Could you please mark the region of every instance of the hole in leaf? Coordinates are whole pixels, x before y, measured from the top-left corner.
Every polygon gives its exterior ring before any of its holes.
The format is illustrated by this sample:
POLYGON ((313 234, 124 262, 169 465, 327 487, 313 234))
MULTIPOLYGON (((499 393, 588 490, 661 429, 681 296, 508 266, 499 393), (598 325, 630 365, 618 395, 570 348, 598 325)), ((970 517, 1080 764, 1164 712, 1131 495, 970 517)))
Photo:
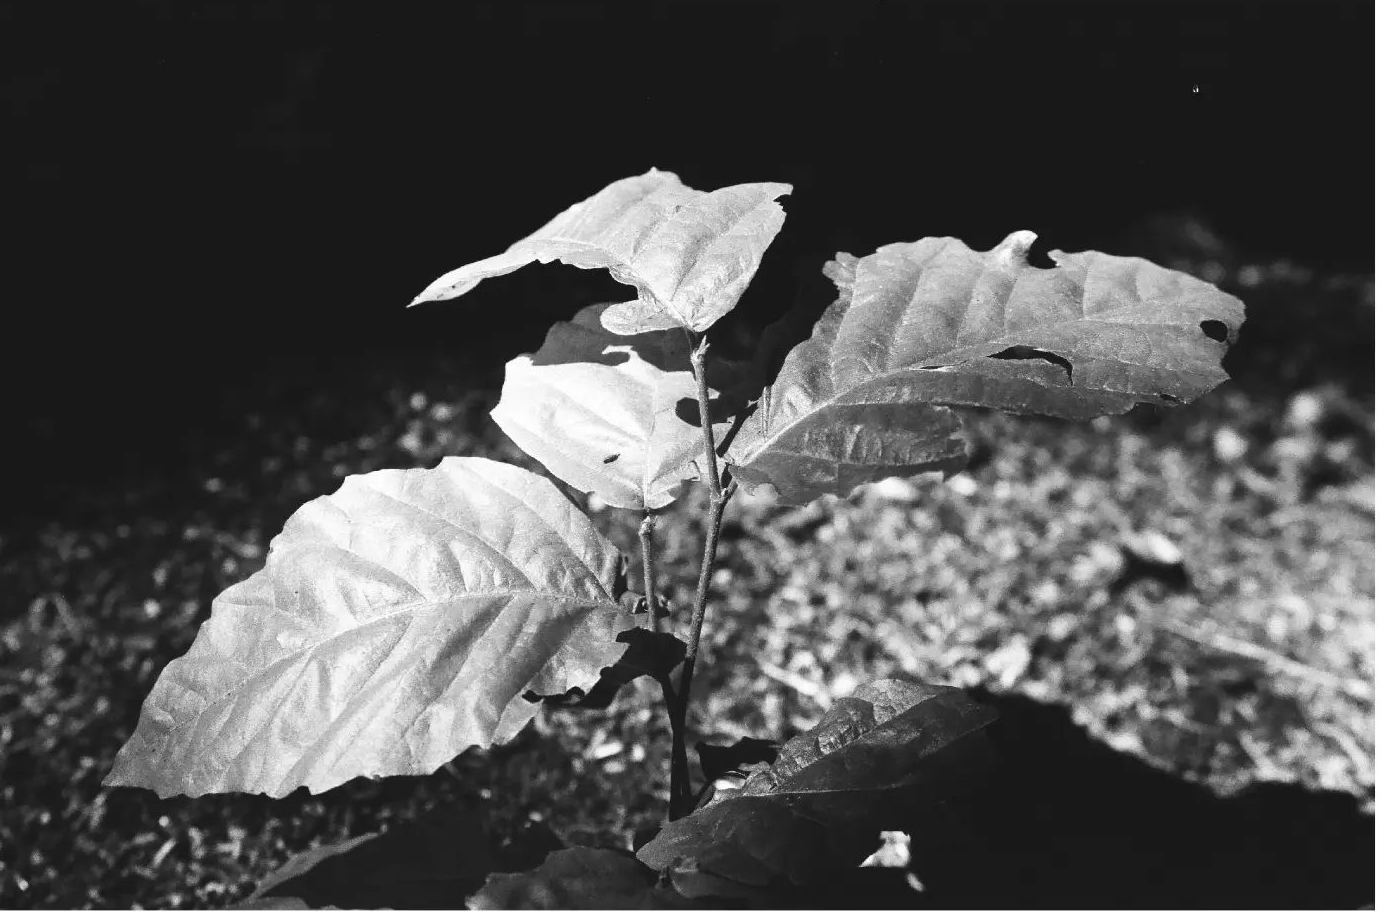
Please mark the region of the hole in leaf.
POLYGON ((1207 336, 1217 342, 1225 342, 1228 338, 1228 328, 1224 322, 1216 320, 1206 320, 1199 323, 1200 327, 1207 336))
POLYGON ((1172 405, 1179 405, 1183 403, 1182 399, 1173 395, 1164 393, 1160 393, 1158 396, 1160 400, 1172 405))
POLYGON ((1072 385, 1072 364, 1067 359, 1054 353, 1028 346, 1019 345, 1007 348, 988 357, 1000 360, 1041 360, 1064 369, 1068 383, 1072 385))

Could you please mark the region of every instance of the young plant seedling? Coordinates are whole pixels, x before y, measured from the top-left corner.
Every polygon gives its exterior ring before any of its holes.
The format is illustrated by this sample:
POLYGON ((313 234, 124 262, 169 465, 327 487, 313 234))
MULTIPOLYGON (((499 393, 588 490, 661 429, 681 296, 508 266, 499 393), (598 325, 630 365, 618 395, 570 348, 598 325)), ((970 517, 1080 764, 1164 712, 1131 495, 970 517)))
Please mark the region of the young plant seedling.
MULTIPOLYGON (((635 854, 588 848, 559 849, 525 872, 471 847, 464 858, 402 852, 407 865, 456 866, 439 880, 473 908, 643 906, 810 901, 808 890, 855 867, 876 848, 879 831, 905 828, 918 809, 962 790, 981 730, 995 714, 956 688, 895 680, 872 681, 833 705, 816 727, 780 745, 752 740, 700 754, 706 771, 746 776, 741 789, 717 793, 690 780, 685 728, 723 516, 736 490, 770 487, 785 504, 803 504, 885 478, 959 469, 966 458, 955 405, 1084 420, 1127 411, 1138 403, 1175 406, 1196 399, 1227 378, 1219 362, 1245 318, 1242 303, 1204 282, 1136 258, 1052 251, 1052 270, 1027 265, 1034 234, 1019 230, 985 253, 949 237, 889 244, 862 258, 842 253, 823 267, 838 297, 774 371, 716 358, 705 333, 736 304, 783 223, 786 183, 743 184, 703 193, 656 169, 611 184, 499 254, 441 276, 413 302, 446 300, 535 261, 604 269, 635 293, 626 301, 589 307, 551 328, 540 350, 509 362, 494 421, 555 477, 628 513, 639 529, 641 579, 628 579, 626 558, 549 479, 484 458, 448 457, 432 469, 385 470, 347 478, 338 491, 303 505, 273 541, 265 568, 221 594, 188 653, 165 668, 105 783, 151 788, 161 796, 237 791, 283 796, 302 785, 318 793, 356 777, 431 773, 460 753, 511 740, 546 703, 606 706, 622 684, 645 675, 659 682, 672 731, 668 823, 635 854), (669 613, 657 596, 656 534, 662 511, 696 478, 708 492, 703 555, 693 602, 669 613)), ((260 889, 263 902, 308 895, 310 874, 337 865, 356 879, 388 851, 389 835, 317 851, 260 889)), ((315 892, 312 901, 350 904, 364 893, 334 897, 315 892)))

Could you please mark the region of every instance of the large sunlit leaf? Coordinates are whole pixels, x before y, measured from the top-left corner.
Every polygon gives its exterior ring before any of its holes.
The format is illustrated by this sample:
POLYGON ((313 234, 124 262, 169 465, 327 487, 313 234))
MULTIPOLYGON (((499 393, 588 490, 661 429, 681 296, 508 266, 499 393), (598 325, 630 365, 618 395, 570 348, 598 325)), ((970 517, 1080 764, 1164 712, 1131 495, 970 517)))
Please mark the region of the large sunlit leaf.
MULTIPOLYGON (((582 309, 572 321, 553 324, 541 348, 533 355, 524 355, 508 363, 501 398, 491 416, 511 439, 558 477, 582 491, 595 493, 610 505, 637 510, 661 508, 671 503, 684 480, 698 477, 693 460, 703 457, 703 438, 699 424, 695 382, 690 365, 690 342, 681 328, 619 336, 602 327, 601 318, 612 305, 602 304, 582 309)), ((720 437, 729 424, 715 424, 720 437)))
POLYGON ((1205 282, 1139 259, 1095 253, 1049 253, 1057 268, 1040 270, 1025 262, 1035 234, 1017 231, 990 252, 976 252, 953 238, 928 238, 914 243, 888 245, 861 259, 842 254, 825 268, 840 292, 809 338, 793 350, 729 452, 732 473, 748 488, 770 482, 786 503, 805 503, 824 493, 846 494, 861 483, 930 470, 953 470, 964 460, 957 419, 945 406, 984 406, 1016 413, 1083 419, 1124 412, 1141 402, 1175 406, 1200 396, 1227 378, 1219 363, 1245 317, 1242 303, 1205 282))
POLYGON ((675 174, 652 169, 645 174, 616 181, 593 196, 569 208, 501 254, 460 267, 435 280, 412 303, 454 298, 467 292, 482 280, 510 273, 530 263, 558 261, 581 268, 606 268, 615 279, 638 290, 638 300, 610 307, 603 315, 604 327, 623 336, 679 326, 701 332, 734 307, 755 273, 764 253, 784 223, 784 211, 775 200, 791 191, 790 185, 781 183, 740 184, 705 193, 686 187, 675 174))
POLYGON ((858 864, 877 848, 879 831, 912 828, 918 811, 974 786, 981 773, 983 755, 973 737, 996 717, 994 711, 973 701, 960 689, 883 679, 861 687, 853 695, 837 702, 814 728, 788 741, 772 764, 753 773, 740 790, 719 793, 713 801, 688 816, 670 823, 637 854, 652 869, 670 874, 674 883, 684 879, 688 893, 740 895, 742 889, 800 886, 821 881, 858 864))
POLYGON ((319 792, 357 776, 428 774, 470 746, 485 746, 513 737, 538 709, 525 695, 590 687, 625 649, 615 637, 636 622, 618 600, 623 591, 623 557, 549 481, 524 470, 480 458, 446 458, 436 469, 386 470, 347 478, 338 491, 302 506, 273 541, 265 569, 220 594, 189 652, 166 667, 145 704, 135 733, 120 753, 106 784, 150 787, 161 796, 242 790, 282 796, 300 785, 319 792))

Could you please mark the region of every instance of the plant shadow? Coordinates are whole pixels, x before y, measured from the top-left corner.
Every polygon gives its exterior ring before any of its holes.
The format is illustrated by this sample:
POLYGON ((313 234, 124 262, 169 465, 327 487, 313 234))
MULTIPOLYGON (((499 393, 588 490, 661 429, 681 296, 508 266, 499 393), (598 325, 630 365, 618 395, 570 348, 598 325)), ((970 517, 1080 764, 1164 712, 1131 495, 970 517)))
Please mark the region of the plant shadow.
POLYGON ((1362 813, 1353 795, 1279 783, 1257 784, 1226 798, 1098 742, 1072 721, 1066 709, 1017 696, 978 692, 976 697, 997 707, 1002 717, 986 730, 998 759, 991 779, 961 815, 954 809, 912 827, 912 870, 925 889, 911 895, 911 905, 957 908, 1353 908, 1373 902, 1375 836, 1373 816, 1362 813))

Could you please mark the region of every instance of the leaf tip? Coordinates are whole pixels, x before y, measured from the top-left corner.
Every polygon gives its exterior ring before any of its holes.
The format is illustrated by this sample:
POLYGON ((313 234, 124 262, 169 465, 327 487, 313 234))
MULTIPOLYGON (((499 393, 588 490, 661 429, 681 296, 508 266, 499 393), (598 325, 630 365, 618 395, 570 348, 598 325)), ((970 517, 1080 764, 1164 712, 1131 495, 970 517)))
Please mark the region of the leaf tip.
POLYGON ((992 260, 1003 267, 1010 269, 1026 265, 1026 261, 1030 250, 1037 237, 1035 232, 1027 230, 1018 230, 1010 234, 997 245, 990 253, 992 260))

